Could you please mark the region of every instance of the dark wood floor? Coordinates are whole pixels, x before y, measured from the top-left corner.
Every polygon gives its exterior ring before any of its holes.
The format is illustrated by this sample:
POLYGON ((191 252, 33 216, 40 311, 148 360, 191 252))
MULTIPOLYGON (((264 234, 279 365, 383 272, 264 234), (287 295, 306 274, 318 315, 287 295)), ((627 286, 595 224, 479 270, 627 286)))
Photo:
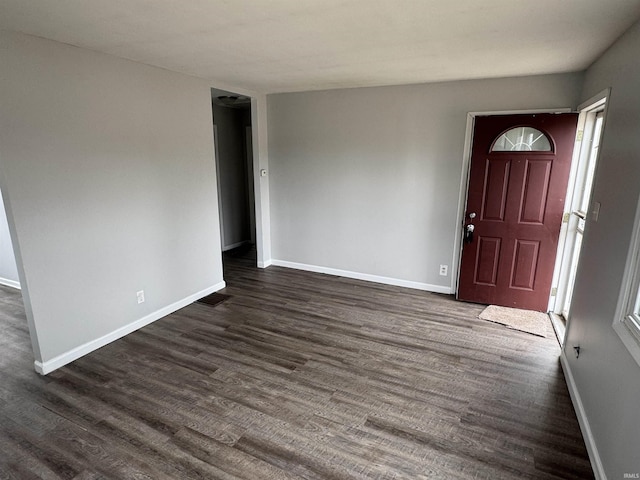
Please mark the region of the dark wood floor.
POLYGON ((20 295, 3 288, 0 303, 0 478, 84 479, 122 478, 179 479, 349 479, 524 479, 593 478, 585 448, 558 361, 559 349, 555 337, 540 338, 477 319, 481 306, 455 302, 451 297, 274 267, 264 270, 253 269, 245 258, 228 258, 225 271, 230 299, 214 307, 196 303, 42 378, 35 373, 20 295))

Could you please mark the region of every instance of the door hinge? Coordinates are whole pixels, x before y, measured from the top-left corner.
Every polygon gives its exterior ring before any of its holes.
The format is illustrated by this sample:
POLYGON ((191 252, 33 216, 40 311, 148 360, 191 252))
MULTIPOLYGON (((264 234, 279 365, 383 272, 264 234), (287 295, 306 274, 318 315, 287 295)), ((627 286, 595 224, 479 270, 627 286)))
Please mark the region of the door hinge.
POLYGON ((582 130, 578 130, 576 136, 576 141, 582 141, 583 139, 584 131, 582 130))
POLYGON ((556 296, 557 294, 557 288, 555 287, 551 289, 550 297, 551 296, 556 296))
POLYGON ((570 213, 564 213, 562 219, 562 223, 568 223, 570 218, 570 213))

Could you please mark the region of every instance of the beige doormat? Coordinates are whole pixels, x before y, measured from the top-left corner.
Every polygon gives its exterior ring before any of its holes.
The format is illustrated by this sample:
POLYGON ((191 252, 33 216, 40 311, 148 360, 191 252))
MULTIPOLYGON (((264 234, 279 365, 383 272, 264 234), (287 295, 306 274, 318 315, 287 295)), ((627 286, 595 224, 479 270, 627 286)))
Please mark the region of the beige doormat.
POLYGON ((546 338, 548 326, 550 322, 548 315, 540 312, 499 306, 490 305, 479 314, 479 318, 504 325, 509 328, 521 331, 546 338))

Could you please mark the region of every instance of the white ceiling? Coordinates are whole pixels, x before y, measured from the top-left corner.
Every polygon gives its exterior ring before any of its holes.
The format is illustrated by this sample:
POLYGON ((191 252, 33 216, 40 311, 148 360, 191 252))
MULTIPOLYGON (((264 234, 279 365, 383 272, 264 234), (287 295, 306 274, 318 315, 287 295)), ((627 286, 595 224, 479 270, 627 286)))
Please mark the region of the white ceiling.
POLYGON ((635 21, 640 17, 640 0, 231 0, 0 0, 0 28, 22 32, 208 79, 214 85, 238 91, 267 93, 349 87, 414 83, 578 71, 584 69, 635 21))

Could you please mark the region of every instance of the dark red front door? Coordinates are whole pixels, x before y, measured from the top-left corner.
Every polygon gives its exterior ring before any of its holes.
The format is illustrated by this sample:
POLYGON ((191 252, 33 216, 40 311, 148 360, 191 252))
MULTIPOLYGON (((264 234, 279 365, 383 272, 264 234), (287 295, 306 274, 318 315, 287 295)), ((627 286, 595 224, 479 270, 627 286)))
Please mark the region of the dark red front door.
POLYGON ((465 229, 472 224, 473 235, 467 235, 462 254, 458 292, 458 298, 467 301, 543 311, 547 309, 575 137, 577 114, 538 114, 477 117, 475 122, 467 203, 465 215, 465 229))

